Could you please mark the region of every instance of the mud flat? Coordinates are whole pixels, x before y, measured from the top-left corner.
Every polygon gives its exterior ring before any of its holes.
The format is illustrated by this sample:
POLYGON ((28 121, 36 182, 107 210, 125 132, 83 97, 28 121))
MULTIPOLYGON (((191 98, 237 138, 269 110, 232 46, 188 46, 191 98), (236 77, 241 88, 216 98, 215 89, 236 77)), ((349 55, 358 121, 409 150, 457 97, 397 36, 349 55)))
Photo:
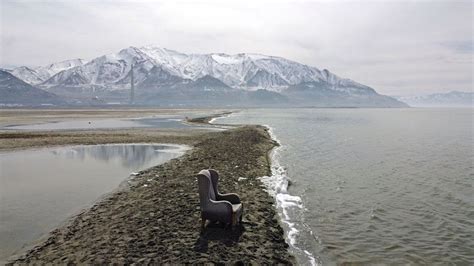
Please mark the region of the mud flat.
POLYGON ((19 263, 211 263, 294 264, 294 259, 288 250, 275 208, 273 198, 263 190, 263 185, 257 177, 270 175, 270 162, 267 153, 276 145, 264 127, 258 126, 245 126, 221 132, 160 132, 141 130, 128 131, 99 132, 23 133, 19 132, 1 133, 0 138, 10 140, 1 145, 3 149, 11 149, 19 145, 24 147, 71 144, 70 142, 100 143, 149 141, 158 142, 171 142, 192 145, 193 149, 181 157, 141 172, 119 190, 107 196, 93 206, 74 217, 63 226, 51 232, 48 237, 12 262, 19 263), (242 225, 232 229, 227 229, 218 224, 210 224, 201 233, 199 202, 197 187, 196 173, 205 168, 215 168, 221 173, 220 188, 223 192, 237 192, 245 205, 244 221, 242 225), (40 134, 35 137, 23 135, 25 141, 21 142, 21 134, 40 134))
POLYGON ((11 125, 22 125, 34 123, 42 123, 68 121, 73 120, 108 119, 118 118, 123 119, 128 119, 153 116, 174 116, 172 115, 183 116, 198 114, 204 115, 211 113, 219 113, 225 111, 218 109, 175 109, 141 108, 109 108, 107 109, 0 109, 0 127, 11 125))

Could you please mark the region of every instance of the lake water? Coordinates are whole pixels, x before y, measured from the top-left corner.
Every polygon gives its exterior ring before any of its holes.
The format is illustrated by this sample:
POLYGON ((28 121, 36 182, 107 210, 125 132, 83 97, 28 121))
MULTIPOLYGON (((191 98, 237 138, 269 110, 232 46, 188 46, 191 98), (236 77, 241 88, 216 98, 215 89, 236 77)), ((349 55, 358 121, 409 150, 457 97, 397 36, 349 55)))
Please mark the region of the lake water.
POLYGON ((226 123, 247 123, 268 125, 282 146, 273 152, 273 176, 262 178, 276 198, 290 246, 301 264, 320 263, 329 265, 347 263, 372 264, 474 264, 474 172, 473 109, 408 109, 268 109, 246 110, 215 121, 226 123), (292 184, 287 187, 288 178, 292 184))
POLYGON ((187 148, 179 145, 129 144, 110 144, 108 145, 78 146, 32 150, 0 153, 0 264, 10 255, 24 245, 36 240, 53 229, 70 216, 77 213, 82 209, 90 206, 101 196, 118 188, 120 183, 127 179, 131 173, 157 165, 182 155, 187 148))

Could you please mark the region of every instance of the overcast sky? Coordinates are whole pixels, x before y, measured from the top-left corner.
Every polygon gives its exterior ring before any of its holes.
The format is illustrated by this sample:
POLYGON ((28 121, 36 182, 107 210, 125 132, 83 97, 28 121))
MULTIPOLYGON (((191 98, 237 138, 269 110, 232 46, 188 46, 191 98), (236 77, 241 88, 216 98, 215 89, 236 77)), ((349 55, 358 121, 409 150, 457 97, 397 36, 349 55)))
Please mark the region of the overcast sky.
POLYGON ((240 1, 211 0, 205 1, 80 1, 20 1, 0 0, 0 66, 7 67, 25 65, 45 65, 52 62, 75 58, 90 59, 131 46, 155 45, 188 53, 206 53, 215 52, 234 53, 249 52, 280 56, 322 69, 326 68, 340 76, 349 78, 372 87, 381 93, 391 95, 414 95, 455 90, 473 91, 473 1, 260 1, 256 0, 240 1))

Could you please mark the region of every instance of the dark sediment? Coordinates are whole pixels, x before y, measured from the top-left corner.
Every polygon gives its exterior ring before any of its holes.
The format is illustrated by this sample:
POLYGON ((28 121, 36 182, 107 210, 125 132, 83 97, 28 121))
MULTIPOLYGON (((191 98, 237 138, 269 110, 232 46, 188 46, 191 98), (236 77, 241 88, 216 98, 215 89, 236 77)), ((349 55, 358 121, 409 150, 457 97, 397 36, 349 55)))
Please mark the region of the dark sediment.
POLYGON ((130 186, 111 195, 75 217, 66 225, 53 231, 47 240, 29 251, 13 263, 171 263, 229 263, 290 264, 295 262, 290 254, 273 204, 274 200, 262 188, 263 184, 256 177, 270 174, 270 164, 267 154, 275 145, 264 127, 257 126, 246 126, 222 132, 210 133, 200 137, 193 150, 182 157, 144 171, 134 178, 130 186), (245 205, 244 220, 242 224, 233 229, 225 228, 218 224, 208 225, 204 231, 200 232, 200 214, 196 175, 200 169, 213 168, 218 170, 221 176, 219 188, 224 192, 237 192, 245 205), (239 177, 247 178, 238 182, 239 177))

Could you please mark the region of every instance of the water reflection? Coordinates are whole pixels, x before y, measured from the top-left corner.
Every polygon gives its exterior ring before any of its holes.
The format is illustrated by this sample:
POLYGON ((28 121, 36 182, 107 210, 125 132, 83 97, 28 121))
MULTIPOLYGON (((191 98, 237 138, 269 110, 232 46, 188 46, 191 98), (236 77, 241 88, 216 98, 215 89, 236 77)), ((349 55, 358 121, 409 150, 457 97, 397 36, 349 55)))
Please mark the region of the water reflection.
POLYGON ((111 163, 118 164, 126 168, 133 169, 139 169, 156 159, 156 156, 160 156, 164 160, 170 159, 174 157, 176 152, 180 152, 179 147, 167 145, 150 145, 146 144, 142 145, 135 144, 133 145, 115 145, 85 146, 74 147, 66 150, 55 150, 50 152, 56 156, 63 156, 68 159, 71 159, 85 161, 89 159, 99 160, 110 164, 111 163))
POLYGON ((179 156, 185 152, 186 147, 175 145, 122 144, 114 145, 80 146, 0 153, 0 266, 15 251, 50 231, 71 215, 90 205, 100 196, 117 188, 131 173, 157 165, 179 156))

